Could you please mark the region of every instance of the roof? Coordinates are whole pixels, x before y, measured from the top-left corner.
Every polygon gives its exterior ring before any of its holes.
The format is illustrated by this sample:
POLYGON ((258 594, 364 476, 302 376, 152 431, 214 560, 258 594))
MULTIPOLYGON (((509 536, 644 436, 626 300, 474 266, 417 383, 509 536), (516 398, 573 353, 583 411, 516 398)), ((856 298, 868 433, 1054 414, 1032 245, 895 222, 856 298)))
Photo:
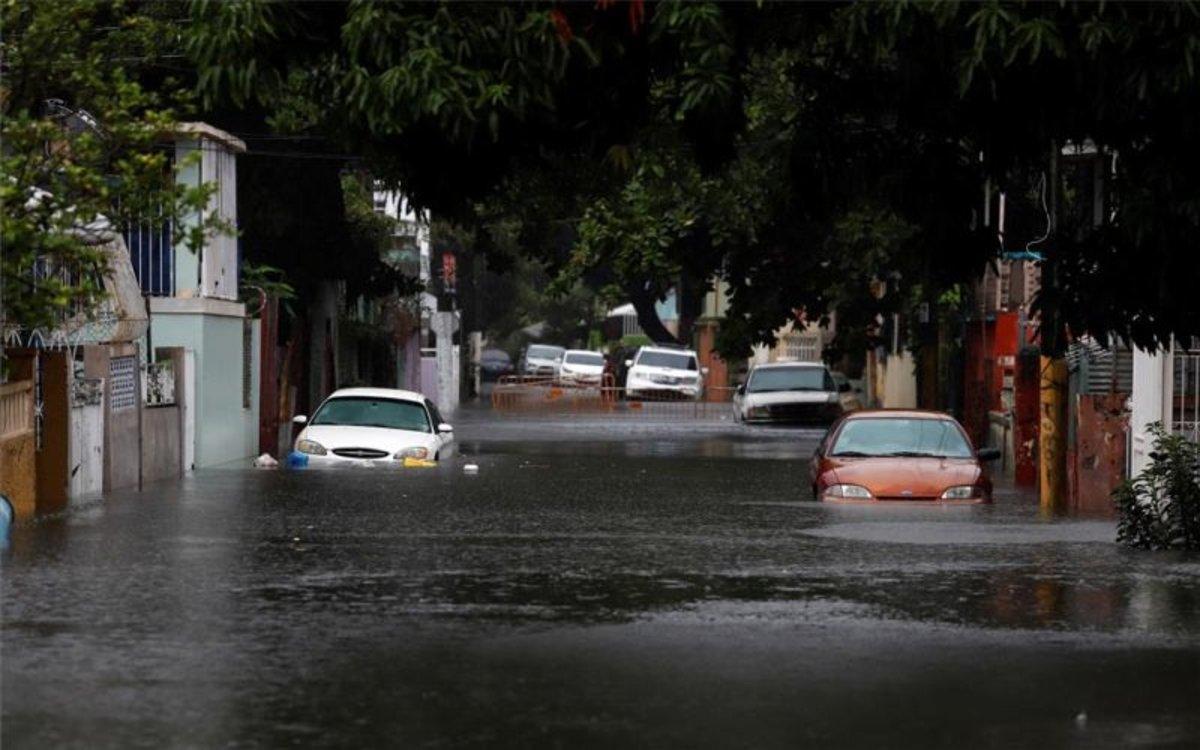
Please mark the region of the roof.
POLYGON ((602 356, 602 353, 591 350, 585 349, 568 349, 563 353, 568 354, 576 354, 580 353, 591 354, 602 356))
POLYGON ((415 401, 423 404, 425 399, 424 395, 416 392, 405 390, 386 388, 363 387, 341 388, 330 394, 329 398, 355 397, 368 398, 379 398, 396 400, 415 401))
POLYGON ((906 409, 867 409, 849 412, 845 415, 845 419, 880 418, 899 418, 945 420, 953 420, 952 416, 945 412, 930 410, 906 409))
POLYGON ((184 122, 177 125, 176 132, 182 135, 190 135, 203 139, 207 139, 222 144, 232 151, 238 153, 244 153, 247 149, 245 142, 229 133, 204 122, 184 122))
POLYGON ((680 345, 655 345, 654 344, 637 347, 641 350, 675 353, 696 355, 695 351, 680 345))

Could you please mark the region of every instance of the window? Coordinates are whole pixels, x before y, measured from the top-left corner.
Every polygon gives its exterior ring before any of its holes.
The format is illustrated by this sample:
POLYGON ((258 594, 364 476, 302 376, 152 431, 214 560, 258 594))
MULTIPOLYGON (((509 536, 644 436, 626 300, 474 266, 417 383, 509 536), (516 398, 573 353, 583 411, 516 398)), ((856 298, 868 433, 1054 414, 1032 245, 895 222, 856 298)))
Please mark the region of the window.
POLYGON ((835 391, 836 386, 830 373, 822 367, 787 367, 785 368, 766 368, 756 369, 752 374, 746 390, 751 393, 788 391, 835 391))
POLYGON ((430 416, 431 422, 435 431, 437 430, 438 426, 444 423, 444 420, 435 404, 427 399, 425 403, 430 416))
POLYGON ((571 352, 566 355, 564 359, 564 363, 569 364, 603 366, 604 362, 603 356, 597 353, 587 352, 571 352))
POLYGON ((550 359, 555 359, 563 355, 564 349, 561 347, 545 345, 531 345, 527 351, 527 358, 550 359))
POLYGON ((428 414, 420 402, 378 398, 356 397, 343 397, 327 400, 309 422, 313 425, 338 425, 395 429, 428 433, 433 431, 428 414))
POLYGON ((637 361, 636 365, 695 371, 699 370, 695 356, 690 353, 681 353, 649 350, 641 353, 637 361))

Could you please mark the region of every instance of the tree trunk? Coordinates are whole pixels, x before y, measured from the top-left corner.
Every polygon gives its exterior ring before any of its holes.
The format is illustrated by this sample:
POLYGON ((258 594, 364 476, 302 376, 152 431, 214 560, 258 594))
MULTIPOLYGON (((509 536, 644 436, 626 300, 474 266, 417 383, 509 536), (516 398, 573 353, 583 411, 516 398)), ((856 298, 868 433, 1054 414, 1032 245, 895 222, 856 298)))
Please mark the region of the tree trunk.
POLYGON ((698 280, 686 274, 681 275, 679 287, 677 289, 677 296, 679 308, 679 319, 678 338, 680 342, 691 345, 693 338, 693 332, 695 323, 703 311, 704 298, 708 290, 708 284, 698 280))
POLYGON ((653 342, 663 344, 674 344, 679 342, 675 336, 667 329, 658 316, 655 307, 657 300, 654 294, 636 283, 627 285, 626 290, 636 311, 639 325, 643 331, 653 342))

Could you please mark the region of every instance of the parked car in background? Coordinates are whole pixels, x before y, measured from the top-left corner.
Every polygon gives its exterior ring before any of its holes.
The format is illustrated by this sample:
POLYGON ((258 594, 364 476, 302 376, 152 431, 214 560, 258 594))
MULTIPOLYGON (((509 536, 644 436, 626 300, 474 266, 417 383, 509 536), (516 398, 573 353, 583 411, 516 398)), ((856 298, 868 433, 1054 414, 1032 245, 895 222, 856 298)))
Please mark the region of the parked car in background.
POLYGON ((803 362, 759 364, 751 370, 745 383, 736 389, 733 401, 735 417, 744 422, 789 422, 830 424, 844 412, 834 379, 826 366, 820 363, 803 362))
POLYGON ((696 351, 662 346, 641 346, 633 358, 625 362, 627 369, 625 392, 628 398, 676 398, 699 399, 703 393, 706 368, 700 368, 696 351))
POLYGON ((511 357, 505 351, 498 349, 484 349, 480 357, 480 372, 483 380, 496 380, 503 376, 512 374, 515 370, 511 357))
POLYGON ((562 358, 565 352, 565 348, 560 346, 540 344, 531 344, 523 350, 518 368, 520 375, 530 377, 555 377, 561 364, 562 358))
POLYGON ((831 371, 832 375, 843 411, 855 411, 864 407, 864 399, 859 390, 854 387, 854 383, 841 372, 831 371))
POLYGON ((605 358, 599 353, 586 350, 576 350, 572 349, 564 352, 558 375, 559 382, 565 385, 584 386, 600 386, 605 368, 605 358))
POLYGON ((814 497, 823 501, 844 502, 917 501, 963 504, 991 502, 992 484, 982 463, 1000 457, 997 449, 987 448, 976 451, 959 423, 947 414, 917 410, 866 410, 847 414, 830 429, 819 445, 810 463, 810 481, 814 497))
POLYGON ((310 419, 300 414, 292 420, 303 427, 294 444, 294 463, 310 466, 397 465, 405 459, 438 460, 453 450, 454 438, 452 426, 444 422, 435 405, 421 394, 403 390, 379 388, 348 388, 335 391, 319 406, 310 419))

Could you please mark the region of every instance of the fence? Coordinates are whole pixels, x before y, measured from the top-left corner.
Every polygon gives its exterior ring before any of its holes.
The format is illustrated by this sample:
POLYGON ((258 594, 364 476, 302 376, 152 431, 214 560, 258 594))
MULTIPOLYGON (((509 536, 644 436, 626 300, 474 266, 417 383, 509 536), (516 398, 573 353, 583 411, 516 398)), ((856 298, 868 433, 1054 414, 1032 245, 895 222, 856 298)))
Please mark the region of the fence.
POLYGON ((14 437, 34 430, 34 393, 32 381, 20 381, 13 383, 0 385, 0 439, 14 437))
POLYGON ((735 389, 731 387, 706 387, 698 398, 667 390, 650 393, 630 394, 625 388, 613 385, 610 375, 598 384, 565 383, 555 378, 541 377, 506 376, 497 381, 491 396, 492 409, 501 415, 527 416, 562 415, 566 416, 586 414, 630 418, 693 419, 732 418, 731 402, 735 389))

